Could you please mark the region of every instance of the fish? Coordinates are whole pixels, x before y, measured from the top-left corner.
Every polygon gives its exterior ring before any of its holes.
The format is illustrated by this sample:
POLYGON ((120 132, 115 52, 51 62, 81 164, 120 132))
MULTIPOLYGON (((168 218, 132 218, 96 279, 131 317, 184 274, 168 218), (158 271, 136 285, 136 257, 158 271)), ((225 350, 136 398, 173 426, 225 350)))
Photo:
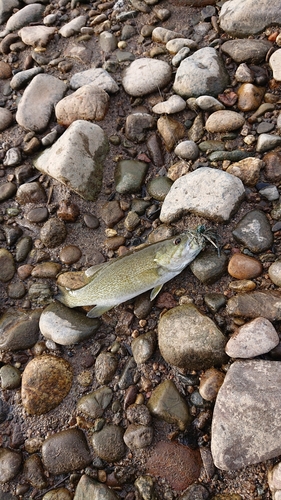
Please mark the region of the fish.
POLYGON ((55 298, 70 308, 81 306, 94 306, 86 315, 92 319, 100 316, 114 307, 133 298, 151 289, 150 300, 155 299, 165 283, 172 279, 182 272, 196 257, 205 247, 207 240, 217 247, 212 238, 204 226, 200 225, 194 230, 187 230, 183 233, 155 243, 143 245, 139 248, 134 249, 122 256, 114 258, 107 262, 90 267, 84 272, 87 283, 79 289, 72 290, 62 286, 58 286, 59 292, 55 298))

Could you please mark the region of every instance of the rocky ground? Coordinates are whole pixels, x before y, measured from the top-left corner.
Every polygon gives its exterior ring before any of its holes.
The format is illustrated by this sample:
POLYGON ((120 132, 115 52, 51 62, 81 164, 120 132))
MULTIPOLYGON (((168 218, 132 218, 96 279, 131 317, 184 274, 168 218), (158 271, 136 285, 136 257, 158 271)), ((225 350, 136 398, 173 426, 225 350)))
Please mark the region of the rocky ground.
MULTIPOLYGON (((40 498, 53 499, 199 500, 280 499, 281 411, 280 405, 281 237, 279 188, 281 179, 280 94, 281 0, 245 0, 213 1, 165 0, 71 1, 63 0, 0 0, 0 199, 1 203, 0 254, 0 387, 0 498, 4 500, 40 498), (179 233, 204 225, 220 252, 209 241, 189 267, 166 285, 151 303, 148 292, 118 306, 93 319, 86 316, 92 305, 71 309, 54 299, 60 286, 77 289, 87 282, 86 269, 122 255, 145 242, 154 243, 170 238, 179 245, 179 233)), ((126 283, 113 272, 109 279, 119 304, 126 283)), ((135 252, 131 274, 137 275, 143 253, 135 252)))

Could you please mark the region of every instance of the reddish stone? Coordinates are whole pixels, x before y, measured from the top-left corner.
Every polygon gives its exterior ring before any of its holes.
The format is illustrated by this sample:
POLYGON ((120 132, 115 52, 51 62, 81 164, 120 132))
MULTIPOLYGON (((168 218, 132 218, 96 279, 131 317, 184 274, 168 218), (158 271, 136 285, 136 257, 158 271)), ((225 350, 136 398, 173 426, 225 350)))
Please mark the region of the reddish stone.
POLYGON ((240 280, 249 279, 255 278, 261 275, 263 270, 263 267, 260 261, 255 258, 243 254, 235 253, 231 258, 228 265, 228 272, 231 276, 240 280))
POLYGON ((265 164, 264 172, 266 179, 272 182, 280 182, 281 178, 281 153, 279 152, 273 152, 273 151, 264 155, 263 160, 265 164))
POLYGON ((218 100, 223 104, 228 107, 231 107, 237 102, 238 98, 237 94, 235 92, 231 91, 232 92, 229 92, 221 94, 218 95, 218 100))

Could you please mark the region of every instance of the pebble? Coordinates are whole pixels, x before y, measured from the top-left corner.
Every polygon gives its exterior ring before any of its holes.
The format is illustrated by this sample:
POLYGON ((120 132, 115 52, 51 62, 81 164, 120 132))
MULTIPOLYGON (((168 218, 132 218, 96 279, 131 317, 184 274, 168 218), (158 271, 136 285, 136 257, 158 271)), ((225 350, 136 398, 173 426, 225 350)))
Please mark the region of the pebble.
POLYGON ((215 313, 216 312, 222 307, 226 304, 226 299, 224 295, 220 293, 213 292, 206 294, 204 297, 204 301, 209 309, 213 312, 215 313))
POLYGON ((244 196, 244 188, 242 182, 237 178, 225 172, 207 167, 202 167, 177 179, 171 188, 163 203, 160 215, 160 220, 164 223, 168 223, 179 218, 184 213, 190 212, 207 218, 212 220, 227 221, 238 208, 244 196))
POLYGON ((280 453, 280 448, 278 447, 280 430, 275 416, 280 412, 278 393, 281 374, 281 366, 279 362, 260 360, 247 360, 245 361, 236 361, 230 366, 216 400, 213 416, 211 450, 215 466, 223 470, 236 470, 251 464, 277 457, 280 453), (263 393, 263 399, 259 396, 263 393), (266 434, 267 440, 263 439, 266 434))
POLYGON ((0 368, 0 374, 1 388, 4 390, 8 389, 9 390, 15 389, 19 387, 20 387, 21 381, 21 374, 20 370, 15 367, 11 365, 6 364, 0 368))
POLYGON ((40 278, 55 279, 58 274, 61 270, 61 266, 59 263, 51 262, 44 262, 35 265, 31 273, 32 277, 40 278))
POLYGON ((155 128, 155 120, 150 114, 137 112, 133 114, 128 115, 126 119, 125 132, 126 138, 134 142, 139 143, 146 141, 147 130, 155 128))
POLYGON ((191 418, 187 404, 184 398, 180 394, 173 381, 167 379, 160 383, 153 391, 147 405, 150 412, 153 416, 172 424, 176 424, 181 431, 185 430, 191 422, 191 418))
POLYGON ((86 498, 91 498, 91 500, 100 500, 101 498, 104 500, 118 500, 118 499, 113 490, 105 485, 90 478, 88 475, 84 474, 79 481, 77 486, 73 500, 80 500, 86 498))
POLYGON ((277 332, 269 320, 258 316, 257 318, 241 326, 238 330, 228 341, 225 348, 227 355, 233 358, 252 358, 267 353, 279 344, 279 337, 277 332))
POLYGON ((139 58, 131 63, 129 67, 126 68, 123 74, 122 83, 124 89, 129 95, 137 97, 148 94, 163 88, 170 82, 172 75, 171 69, 169 64, 163 61, 150 58, 139 58))
POLYGON ((112 391, 109 387, 105 386, 104 387, 100 387, 96 390, 80 398, 77 404, 77 410, 83 414, 90 417, 94 419, 98 418, 102 416, 106 408, 108 407, 112 400, 113 395, 112 391))
POLYGON ((198 97, 202 95, 211 95, 216 96, 220 93, 223 92, 228 83, 228 75, 225 69, 222 61, 216 50, 211 47, 205 47, 198 50, 192 55, 183 60, 177 70, 173 87, 175 92, 184 98, 193 97, 198 97))
POLYGON ((171 152, 176 144, 186 135, 186 130, 183 124, 177 120, 168 116, 161 116, 157 121, 157 128, 165 144, 165 146, 168 152, 171 152))
POLYGON ((275 124, 274 123, 262 122, 257 126, 256 132, 257 131, 258 134, 266 133, 270 132, 275 128, 275 124))
POLYGON ((66 24, 61 27, 63 28, 60 28, 59 33, 62 37, 67 38, 76 34, 80 32, 81 28, 85 26, 86 25, 87 17, 83 15, 79 15, 81 16, 76 17, 66 24))
POLYGON ((19 473, 22 462, 22 454, 12 450, 2 447, 0 449, 0 473, 1 483, 6 483, 14 479, 17 475, 19 473))
POLYGON ((225 375, 220 371, 212 367, 204 372, 201 377, 200 380, 199 392, 203 399, 207 401, 214 401, 220 388, 223 383, 225 375))
POLYGON ((124 221, 124 225, 127 230, 129 231, 133 231, 140 223, 140 219, 137 213, 133 211, 129 211, 124 221))
POLYGON ((238 100, 237 104, 239 111, 245 112, 252 111, 258 109, 262 101, 265 92, 265 88, 256 86, 251 83, 243 83, 239 88, 237 92, 238 96, 238 100))
POLYGON ((15 264, 13 256, 8 250, 4 248, 0 248, 0 281, 5 283, 11 280, 15 274, 16 270, 15 264))
POLYGON ((7 183, 3 183, 0 187, 0 202, 4 201, 13 197, 15 194, 17 190, 16 186, 14 183, 10 182, 5 182, 7 183))
POLYGON ((175 55, 182 49, 186 47, 190 49, 191 50, 195 50, 197 49, 197 45, 195 41, 191 39, 183 38, 174 38, 172 39, 166 43, 166 48, 171 55, 175 55))
POLYGON ((147 186, 147 190, 148 194, 158 201, 163 201, 167 195, 173 183, 168 177, 160 176, 152 178, 148 183, 147 186))
POLYGON ((234 175, 239 178, 240 178, 243 183, 248 186, 255 186, 259 180, 260 172, 264 165, 264 160, 260 160, 259 158, 250 157, 241 160, 238 162, 232 163, 226 170, 227 173, 234 175))
POLYGON ((144 448, 148 446, 152 443, 153 437, 153 427, 149 426, 130 424, 127 428, 124 434, 123 438, 126 445, 130 450, 140 449, 144 448))
POLYGON ((260 316, 265 318, 272 322, 277 321, 281 318, 281 314, 279 309, 281 306, 281 296, 279 291, 275 290, 267 290, 265 291, 255 291, 247 293, 240 293, 230 298, 227 304, 227 311, 229 315, 248 318, 255 318, 260 316))
POLYGON ((226 271, 227 263, 227 256, 222 252, 219 256, 217 251, 213 249, 207 249, 199 255, 196 259, 191 262, 190 267, 192 272, 202 283, 206 284, 210 284, 214 283, 220 279, 226 271))
POLYGON ((178 66, 179 68, 180 63, 189 56, 190 50, 188 47, 183 47, 183 48, 179 50, 177 54, 172 58, 172 65, 177 68, 178 66))
POLYGON ((174 153, 182 159, 187 160, 196 160, 199 155, 199 149, 197 145, 194 141, 181 141, 176 147, 174 151, 174 153))
POLYGON ((44 473, 43 466, 40 458, 37 454, 32 454, 25 460, 23 468, 23 474, 25 479, 29 484, 35 488, 42 489, 47 487, 47 479, 44 473))
POLYGON ((74 91, 81 87, 88 84, 94 84, 105 91, 109 93, 109 94, 118 92, 119 88, 117 84, 110 74, 104 69, 100 68, 90 68, 90 69, 77 73, 72 76, 70 80, 70 86, 74 91))
POLYGON ((229 288, 235 292, 248 292, 256 289, 256 283, 251 280, 236 280, 238 281, 233 281, 228 284, 229 288))
POLYGON ((160 477, 166 480, 171 487, 177 492, 181 492, 196 481, 199 476, 202 463, 199 450, 190 448, 182 445, 174 441, 167 442, 165 441, 159 441, 152 450, 146 464, 146 471, 154 477, 160 477))
MULTIPOLYGON (((209 491, 201 484, 194 483, 186 489, 184 493, 180 496, 179 500, 208 500, 209 498, 209 491)), ((238 500, 240 499, 235 499, 238 500)))
POLYGON ((45 222, 40 231, 40 238, 43 244, 48 248, 54 248, 62 244, 66 238, 67 234, 67 230, 64 222, 59 219, 55 218, 51 218, 45 222))
POLYGON ((79 207, 74 203, 69 202, 71 201, 62 200, 59 205, 59 207, 57 211, 57 216, 62 220, 68 222, 75 222, 79 216, 80 212, 79 207))
POLYGON ((228 273, 233 277, 239 280, 250 279, 255 278, 261 275, 263 271, 263 267, 261 263, 258 259, 243 254, 237 253, 231 257, 228 266, 228 273))
POLYGON ((268 482, 269 486, 272 496, 273 500, 280 500, 280 491, 281 487, 280 472, 280 461, 273 466, 274 467, 269 469, 268 474, 268 482))
POLYGON ((45 207, 39 207, 29 210, 26 216, 27 220, 33 223, 37 223, 44 222, 46 221, 49 215, 48 209, 45 207))
POLYGON ((133 358, 134 357, 130 357, 126 363, 122 372, 119 379, 118 385, 121 390, 126 389, 131 385, 133 384, 135 380, 136 370, 137 366, 133 358))
POLYGON ((125 455, 126 451, 126 447, 124 443, 123 437, 124 431, 120 426, 112 424, 106 424, 101 431, 93 433, 92 438, 92 444, 94 451, 98 457, 108 462, 117 462, 125 455))
MULTIPOLYGON (((133 424, 139 425, 146 426, 150 425, 152 421, 152 418, 150 413, 146 405, 134 403, 130 405, 127 409, 126 414, 127 419, 133 424)), ((136 386, 131 386, 134 387, 136 386)))
POLYGON ((78 343, 88 338, 93 336, 93 335, 99 327, 100 323, 98 319, 90 319, 80 312, 70 309, 63 305, 57 302, 53 302, 46 307, 42 313, 40 318, 39 327, 41 332, 44 337, 51 340, 60 345, 69 345, 78 343))
POLYGON ((18 32, 18 34, 24 43, 31 46, 35 47, 39 46, 40 47, 45 47, 48 43, 53 37, 57 28, 40 25, 38 26, 27 26, 22 28, 18 32))
POLYGON ((19 10, 9 18, 6 27, 5 31, 8 33, 18 30, 23 27, 28 25, 33 22, 41 21, 42 17, 45 7, 39 4, 31 4, 27 5, 19 10))
POLYGON ((66 127, 76 120, 99 121, 103 120, 107 112, 109 105, 109 95, 101 88, 94 84, 88 84, 81 87, 72 94, 59 101, 55 107, 55 112, 58 123, 66 127))
POLYGON ((65 265, 70 265, 75 263, 78 262, 82 255, 80 248, 75 245, 68 245, 64 247, 63 247, 60 252, 59 257, 62 263, 67 264, 65 265))
POLYGON ((157 114, 170 114, 177 113, 185 109, 186 107, 186 103, 184 99, 183 99, 179 96, 175 94, 174 94, 166 101, 161 102, 152 107, 152 111, 157 114))
POLYGON ((254 79, 254 74, 252 70, 248 67, 246 63, 241 63, 237 68, 236 72, 235 73, 235 80, 236 78, 237 82, 244 83, 253 83, 254 79))
POLYGON ((281 144, 281 137, 277 135, 263 133, 258 136, 257 144, 256 147, 256 151, 262 153, 269 150, 273 149, 281 144))
POLYGON ((268 270, 268 273, 271 280, 276 286, 280 287, 281 285, 281 261, 277 260, 271 264, 268 270))
POLYGON ((103 172, 103 166, 108 150, 108 140, 106 135, 102 129, 98 125, 90 123, 84 120, 76 120, 67 129, 51 148, 45 150, 34 162, 37 169, 47 174, 66 185, 86 200, 95 200, 100 191, 102 182, 103 172), (79 169, 75 168, 79 163, 79 169))
POLYGON ((161 354, 165 360, 167 362, 174 366, 188 370, 206 369, 214 365, 220 365, 224 362, 225 358, 224 348, 225 344, 225 338, 221 332, 210 318, 200 313, 198 309, 192 304, 186 304, 171 309, 160 317, 158 328, 158 341, 161 354))
POLYGON ((26 312, 20 311, 15 309, 5 312, 0 319, 0 349, 4 351, 13 351, 29 349, 37 342, 39 334, 39 322, 40 312, 37 310, 26 312))
POLYGON ((176 38, 183 38, 183 35, 174 31, 161 27, 157 27, 153 29, 152 34, 152 39, 154 42, 166 44, 171 40, 175 39, 176 38))
POLYGON ((223 133, 232 131, 236 130, 244 125, 245 121, 244 117, 240 114, 234 111, 226 110, 220 110, 211 114, 207 120, 205 126, 207 131, 213 133, 223 133))
POLYGON ((258 190, 260 194, 264 197, 269 201, 275 201, 279 199, 279 193, 278 188, 274 185, 268 185, 258 190))
POLYGON ((37 132, 43 132, 46 128, 48 124, 55 105, 63 96, 67 89, 64 83, 54 76, 47 74, 37 74, 32 80, 25 90, 18 106, 16 117, 17 123, 25 129, 37 132), (38 113, 38 109, 40 109, 40 113, 38 113))
POLYGON ((115 182, 115 187, 117 192, 122 194, 129 193, 134 193, 140 191, 146 174, 148 169, 148 164, 137 160, 122 160, 117 163, 114 176, 115 182))
POLYGON ((267 250, 272 247, 273 241, 273 235, 271 229, 271 227, 265 214, 258 210, 252 210, 244 216, 236 226, 232 233, 235 239, 240 243, 249 249, 252 253, 259 253, 267 250))
POLYGON ((262 31, 271 24, 277 24, 281 23, 279 0, 273 0, 270 5, 264 2, 259 2, 259 9, 255 10, 256 5, 255 0, 245 0, 242 4, 240 0, 231 0, 231 2, 223 5, 219 16, 220 28, 230 34, 239 38, 243 38, 249 35, 258 33, 262 31))
POLYGON ((91 463, 91 456, 85 436, 82 430, 74 428, 70 428, 56 433, 50 436, 43 442, 42 449, 42 458, 44 466, 49 473, 56 475, 68 473, 85 467, 91 463))
POLYGON ((0 79, 7 79, 11 78, 12 74, 12 70, 10 64, 6 63, 8 62, 0 61, 0 79))
POLYGON ((95 376, 97 380, 100 384, 105 384, 111 381, 114 376, 118 366, 118 359, 114 353, 108 352, 103 352, 98 355, 96 360, 95 367, 95 376))
POLYGON ((224 109, 224 105, 214 97, 207 95, 203 95, 201 96, 196 98, 196 103, 199 108, 205 111, 213 112, 217 111, 222 110, 224 109))
POLYGON ((273 78, 278 81, 280 81, 281 79, 280 63, 281 61, 281 49, 278 49, 272 54, 269 60, 269 64, 273 72, 273 78))
POLYGON ((246 39, 241 39, 229 40, 221 45, 221 49, 224 53, 228 55, 237 63, 244 63, 248 62, 255 63, 259 63, 263 62, 265 58, 267 53, 272 46, 271 42, 264 40, 246 39))
POLYGON ((7 288, 7 292, 9 297, 17 300, 23 298, 26 293, 26 289, 23 283, 19 282, 14 282, 16 283, 9 283, 8 287, 7 288))
POLYGON ((9 148, 7 152, 6 153, 3 163, 6 166, 14 166, 18 165, 21 161, 22 160, 21 151, 19 150, 20 149, 15 147, 13 148, 9 148))
POLYGON ((31 203, 35 204, 42 203, 46 203, 47 199, 45 191, 42 185, 38 182, 27 182, 29 183, 23 184, 19 187, 17 191, 16 198, 17 202, 21 205, 25 205, 31 203))
POLYGON ((5 23, 12 13, 14 8, 18 8, 20 5, 19 0, 5 0, 0 2, 0 24, 1 24, 5 23))
POLYGON ((131 346, 134 359, 137 364, 141 364, 144 363, 150 359, 154 352, 156 347, 156 336, 153 331, 149 331, 149 332, 139 335, 137 338, 133 339, 131 346))
POLYGON ((10 110, 4 108, 0 108, 0 132, 1 132, 5 130, 12 124, 13 120, 13 116, 10 110))
POLYGON ((91 229, 96 229, 100 226, 98 218, 92 214, 85 214, 83 218, 86 226, 91 229))
POLYGON ((121 209, 120 204, 118 200, 115 200, 107 202, 102 206, 101 211, 101 216, 107 227, 111 228, 115 226, 118 222, 124 218, 124 211, 121 209))

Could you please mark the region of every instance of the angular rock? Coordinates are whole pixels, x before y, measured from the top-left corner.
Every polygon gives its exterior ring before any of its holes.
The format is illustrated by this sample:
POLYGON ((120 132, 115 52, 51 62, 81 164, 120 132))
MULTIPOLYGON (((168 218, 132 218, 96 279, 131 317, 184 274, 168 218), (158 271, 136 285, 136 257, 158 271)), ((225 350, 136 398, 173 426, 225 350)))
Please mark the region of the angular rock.
POLYGON ((234 36, 241 37, 245 37, 251 34, 255 34, 262 31, 271 24, 281 24, 280 0, 273 0, 268 4, 267 0, 259 0, 257 9, 256 0, 229 0, 223 4, 219 17, 220 25, 221 29, 234 36))
POLYGON ((153 391, 147 405, 149 410, 152 415, 169 423, 172 423, 177 425, 182 432, 187 428, 191 421, 191 416, 189 412, 189 409, 185 400, 180 394, 175 385, 171 380, 167 379, 160 383, 153 391))
POLYGON ((164 101, 157 104, 152 108, 152 111, 157 114, 170 114, 177 113, 185 109, 186 107, 186 103, 184 99, 183 99, 178 95, 173 94, 167 101, 164 101))
POLYGON ((203 252, 194 260, 190 263, 190 268, 193 274, 203 283, 210 284, 214 283, 220 279, 226 271, 227 265, 227 259, 226 255, 222 251, 219 256, 218 253, 214 248, 208 248, 203 252))
POLYGON ((48 74, 38 74, 33 79, 24 92, 18 107, 16 118, 17 123, 24 128, 36 132, 41 132, 46 129, 52 114, 54 107, 63 96, 66 91, 66 86, 60 79, 48 74), (40 109, 40 113, 38 113, 38 109, 40 109))
POLYGON ((221 47, 222 51, 228 55, 237 63, 249 62, 254 63, 262 62, 264 60, 267 53, 272 46, 271 42, 266 40, 244 39, 237 39, 235 40, 228 40, 227 42, 223 43, 221 47))
POLYGON ((215 466, 223 470, 236 470, 248 465, 264 461, 279 456, 281 452, 281 408, 279 394, 279 389, 281 381, 281 363, 273 361, 252 360, 250 361, 236 361, 230 366, 216 400, 213 416, 211 448, 215 466))
POLYGON ((148 164, 137 160, 121 160, 116 167, 114 176, 115 178, 116 191, 120 193, 134 193, 140 190, 144 180, 146 173, 148 169, 148 164))
POLYGON ((251 186, 255 186, 259 180, 260 170, 263 168, 264 162, 258 158, 250 157, 240 160, 239 162, 233 163, 227 168, 226 172, 240 178, 242 182, 246 185, 251 186))
POLYGON ((113 490, 109 488, 105 485, 90 478, 88 475, 84 474, 79 481, 75 493, 73 500, 83 500, 87 499, 96 500, 118 500, 118 499, 113 490))
POLYGON ((259 317, 243 325, 239 329, 229 340, 226 345, 225 349, 228 356, 235 358, 252 358, 268 352, 279 344, 279 337, 277 332, 270 321, 265 318, 259 317))
POLYGON ((225 172, 206 167, 202 167, 177 179, 171 188, 163 203, 160 215, 161 222, 168 223, 179 218, 182 214, 190 212, 214 220, 223 221, 227 221, 238 208, 244 197, 244 188, 242 182, 237 178, 225 172))
POLYGON ((102 89, 94 84, 89 84, 81 87, 75 92, 59 101, 55 107, 55 112, 58 123, 66 127, 76 120, 99 121, 103 120, 109 107, 109 95, 102 89))
POLYGON ((267 290, 265 291, 255 291, 248 293, 241 293, 229 299, 227 305, 227 313, 232 316, 241 316, 247 318, 256 318, 260 316, 266 318, 270 321, 281 321, 281 292, 276 290, 267 290))
POLYGON ((171 309, 160 317, 158 328, 158 341, 160 351, 165 361, 176 367, 190 370, 206 369, 214 365, 220 365, 224 363, 225 359, 224 347, 227 340, 210 318, 200 313, 198 309, 192 304, 187 304, 171 309))
POLYGON ((86 467, 91 461, 91 456, 84 433, 80 429, 73 428, 58 432, 52 435, 45 440, 42 446, 42 458, 45 468, 52 474, 56 475, 63 474, 86 467))
POLYGON ((147 130, 151 129, 155 127, 155 120, 150 114, 146 113, 138 113, 140 112, 128 115, 126 119, 125 132, 127 138, 132 141, 138 143, 145 141, 147 133, 147 130))
POLYGON ((257 253, 268 250, 272 246, 273 242, 273 236, 269 222, 264 212, 257 210, 253 210, 249 212, 241 219, 232 233, 234 237, 237 241, 245 246, 252 252, 257 253))
POLYGON ((99 388, 93 392, 81 397, 77 405, 77 410, 90 417, 94 419, 101 417, 103 415, 104 411, 108 406, 112 400, 113 394, 112 390, 108 386, 99 387, 99 388))
POLYGON ((128 68, 124 72, 122 82, 124 89, 129 95, 137 97, 145 95, 159 90, 167 85, 170 81, 172 76, 172 72, 169 64, 163 61, 150 58, 139 58, 132 62, 128 68))
POLYGON ((101 188, 103 173, 103 166, 108 150, 108 141, 106 136, 102 129, 97 125, 83 120, 77 120, 71 124, 65 132, 51 148, 45 150, 34 162, 37 169, 63 183, 82 197, 87 200, 95 200, 99 193, 101 188), (79 165, 79 170, 76 166, 79 165))
POLYGON ((26 26, 21 29, 18 33, 24 43, 31 46, 36 47, 45 47, 56 32, 56 27, 38 26, 26 26))
POLYGON ((105 91, 109 93, 116 93, 119 89, 117 84, 107 71, 101 68, 90 68, 90 69, 77 73, 72 76, 70 80, 70 87, 75 90, 76 90, 84 85, 90 84, 94 84, 105 91))
POLYGON ((157 121, 157 128, 164 141, 166 149, 171 152, 174 147, 179 140, 183 138, 186 134, 186 129, 182 123, 175 119, 165 115, 160 117, 157 121))
POLYGON ((182 61, 177 71, 173 88, 175 92, 184 98, 194 97, 198 97, 201 95, 211 95, 216 96, 224 90, 228 83, 228 75, 221 59, 216 50, 211 47, 204 47, 182 61))

